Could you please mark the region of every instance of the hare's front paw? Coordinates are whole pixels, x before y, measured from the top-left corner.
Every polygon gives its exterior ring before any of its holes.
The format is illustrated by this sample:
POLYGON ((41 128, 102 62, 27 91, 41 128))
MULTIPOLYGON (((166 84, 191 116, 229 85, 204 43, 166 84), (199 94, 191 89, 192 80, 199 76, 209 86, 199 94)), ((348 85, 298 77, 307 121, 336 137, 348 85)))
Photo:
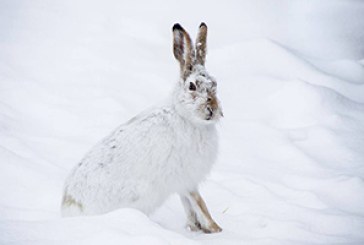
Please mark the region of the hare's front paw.
POLYGON ((201 227, 201 230, 205 233, 217 233, 222 231, 222 229, 218 224, 214 222, 214 223, 211 224, 206 227, 201 227))
POLYGON ((190 222, 187 224, 187 228, 191 231, 198 232, 196 231, 201 231, 205 233, 217 233, 222 231, 222 228, 218 225, 215 222, 207 226, 203 226, 198 222, 197 221, 193 223, 190 222))

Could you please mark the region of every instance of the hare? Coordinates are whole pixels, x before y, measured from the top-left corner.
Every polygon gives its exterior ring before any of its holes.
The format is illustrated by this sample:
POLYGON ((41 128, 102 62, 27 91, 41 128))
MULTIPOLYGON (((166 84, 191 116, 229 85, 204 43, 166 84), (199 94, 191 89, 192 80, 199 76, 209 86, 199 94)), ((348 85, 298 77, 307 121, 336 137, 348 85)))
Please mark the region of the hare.
POLYGON ((198 185, 207 176, 217 157, 218 145, 218 138, 215 125, 223 115, 219 100, 216 95, 216 80, 208 74, 205 68, 207 27, 205 23, 200 24, 195 48, 189 35, 180 24, 173 25, 173 52, 180 65, 180 78, 174 89, 171 97, 163 105, 157 106, 138 115, 119 127, 95 146, 91 150, 74 169, 65 182, 62 206, 62 215, 67 216, 100 214, 124 207, 135 208, 149 214, 164 202, 173 193, 178 193, 188 217, 187 227, 194 231, 200 230, 206 233, 220 232, 222 230, 211 217, 204 201, 198 191, 198 185))

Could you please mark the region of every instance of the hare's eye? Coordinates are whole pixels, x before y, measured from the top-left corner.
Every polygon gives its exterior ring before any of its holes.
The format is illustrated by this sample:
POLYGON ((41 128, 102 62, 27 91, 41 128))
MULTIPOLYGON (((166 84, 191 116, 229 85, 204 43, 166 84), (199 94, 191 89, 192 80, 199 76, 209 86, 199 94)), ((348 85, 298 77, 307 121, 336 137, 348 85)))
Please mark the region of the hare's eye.
POLYGON ((189 89, 191 91, 196 91, 196 87, 194 83, 190 82, 189 89))

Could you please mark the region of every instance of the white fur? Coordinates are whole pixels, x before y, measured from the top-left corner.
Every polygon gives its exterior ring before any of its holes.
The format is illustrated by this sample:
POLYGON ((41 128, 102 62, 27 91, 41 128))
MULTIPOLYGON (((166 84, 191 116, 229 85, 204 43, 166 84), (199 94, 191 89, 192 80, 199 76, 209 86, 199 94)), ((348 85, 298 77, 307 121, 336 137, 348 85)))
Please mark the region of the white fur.
POLYGON ((216 81, 210 77, 203 66, 195 64, 192 71, 185 80, 181 78, 175 88, 171 98, 165 104, 155 107, 140 114, 119 127, 95 146, 72 171, 65 184, 62 211, 63 216, 88 215, 105 213, 123 207, 136 208, 148 214, 157 208, 173 193, 178 193, 182 196, 197 190, 198 185, 208 174, 217 157, 218 141, 215 124, 222 115, 221 109, 216 96, 216 81), (190 83, 194 83, 196 87, 193 91, 189 89, 190 83))
POLYGON ((152 109, 141 114, 122 125, 94 147, 75 168, 66 181, 65 188, 65 195, 69 195, 78 203, 82 205, 82 210, 76 206, 62 205, 62 212, 63 216, 99 214, 108 212, 118 208, 127 207, 136 208, 146 213, 150 213, 159 206, 173 193, 184 193, 194 190, 209 172, 216 158, 218 145, 218 140, 214 123, 204 124, 194 123, 190 120, 180 115, 174 103, 172 102, 163 106, 152 109))

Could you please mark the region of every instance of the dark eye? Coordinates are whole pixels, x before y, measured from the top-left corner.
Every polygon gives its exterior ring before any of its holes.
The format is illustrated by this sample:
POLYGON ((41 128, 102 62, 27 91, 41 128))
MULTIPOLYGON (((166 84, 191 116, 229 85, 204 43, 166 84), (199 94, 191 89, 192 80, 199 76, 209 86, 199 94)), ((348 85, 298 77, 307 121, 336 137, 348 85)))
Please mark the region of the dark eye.
POLYGON ((189 89, 191 91, 196 91, 196 85, 194 83, 190 82, 189 89))

